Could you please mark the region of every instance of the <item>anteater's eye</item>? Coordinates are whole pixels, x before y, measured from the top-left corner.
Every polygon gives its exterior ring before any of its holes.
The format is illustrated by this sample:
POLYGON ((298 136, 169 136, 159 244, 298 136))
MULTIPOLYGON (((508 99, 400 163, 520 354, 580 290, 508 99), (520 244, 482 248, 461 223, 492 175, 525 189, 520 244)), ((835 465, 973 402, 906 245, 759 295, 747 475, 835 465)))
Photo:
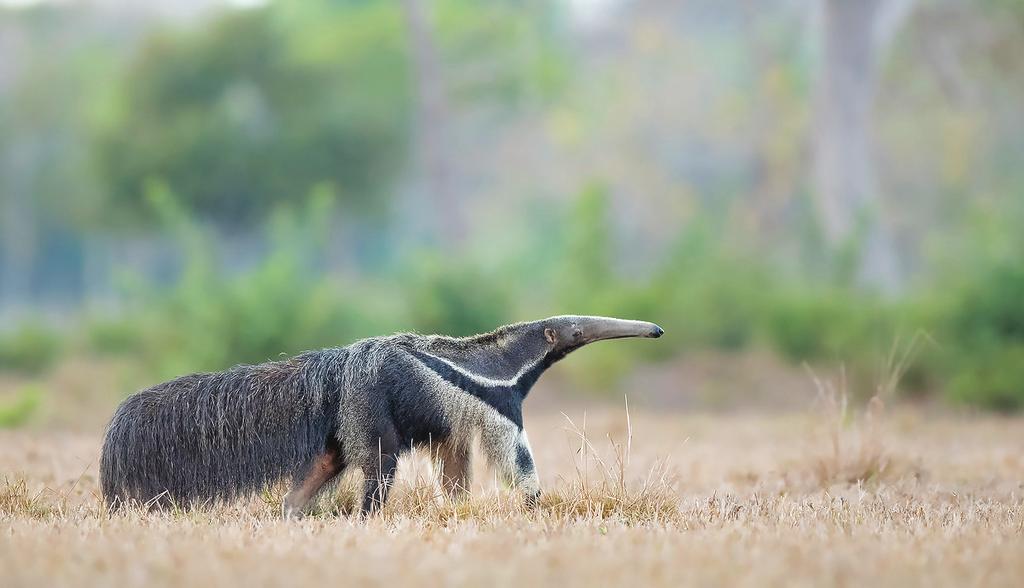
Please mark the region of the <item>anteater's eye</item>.
POLYGON ((581 338, 582 334, 582 332, 581 331, 577 329, 578 330, 574 330, 573 334, 573 338, 576 339, 577 339, 581 338))

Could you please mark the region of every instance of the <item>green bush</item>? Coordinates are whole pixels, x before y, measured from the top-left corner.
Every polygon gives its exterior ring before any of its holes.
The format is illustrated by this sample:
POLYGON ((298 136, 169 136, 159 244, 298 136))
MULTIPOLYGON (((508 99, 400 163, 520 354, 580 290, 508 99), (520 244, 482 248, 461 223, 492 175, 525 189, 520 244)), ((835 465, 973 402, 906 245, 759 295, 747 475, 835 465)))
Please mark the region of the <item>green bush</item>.
POLYGON ((169 289, 144 284, 129 293, 129 310, 118 320, 95 321, 89 328, 86 339, 92 350, 134 353, 160 378, 202 370, 219 370, 238 363, 257 363, 291 355, 307 349, 338 345, 391 325, 374 319, 396 314, 379 310, 392 299, 380 296, 360 296, 356 287, 348 292, 347 285, 328 279, 317 268, 332 215, 332 195, 326 190, 314 191, 303 211, 278 210, 268 225, 272 254, 254 268, 235 274, 225 271, 209 253, 212 249, 206 230, 191 219, 164 185, 151 185, 147 196, 165 224, 172 229, 184 254, 184 267, 178 280, 169 289))
POLYGON ((426 333, 440 333, 463 336, 486 332, 508 321, 512 315, 513 285, 499 272, 487 272, 471 262, 448 258, 444 259, 434 256, 421 256, 407 272, 402 288, 406 296, 407 315, 415 330, 426 333))
POLYGON ((753 341, 766 305, 777 286, 774 276, 764 268, 738 254, 723 250, 713 243, 710 236, 698 230, 687 232, 668 260, 656 273, 650 285, 648 305, 666 330, 672 333, 673 340, 681 347, 709 347, 727 350, 740 350, 753 341))
POLYGON ((12 428, 24 425, 37 413, 42 401, 43 394, 41 389, 35 386, 25 386, 19 392, 16 398, 6 403, 0 403, 0 428, 12 428))
POLYGON ((8 370, 33 374, 40 373, 51 367, 58 358, 61 351, 61 337, 52 330, 37 322, 28 322, 23 324, 11 333, 0 336, 0 370, 8 370))
POLYGON ((1017 344, 1006 347, 992 348, 967 353, 955 362, 956 368, 949 386, 948 396, 956 402, 1002 412, 1012 412, 1024 409, 1024 344, 1017 344))
POLYGON ((1024 342, 1024 262, 1002 264, 986 271, 963 290, 954 305, 950 319, 952 334, 973 344, 1001 344, 1007 342, 1024 342))
POLYGON ((94 161, 109 195, 109 220, 150 221, 151 210, 140 208, 139 190, 151 177, 168 181, 188 208, 227 223, 264 220, 284 200, 298 204, 312 186, 325 182, 345 189, 339 193, 351 207, 379 213, 404 157, 410 105, 407 53, 402 34, 402 13, 394 4, 383 2, 308 2, 288 8, 273 5, 242 11, 226 11, 200 26, 159 31, 140 40, 140 50, 117 77, 110 96, 117 108, 108 108, 94 136, 94 161))
POLYGON ((786 357, 794 361, 821 360, 854 360, 869 351, 884 352, 897 334, 893 312, 882 303, 848 290, 832 288, 797 291, 790 291, 775 297, 766 310, 764 320, 766 335, 771 345, 786 357))
POLYGON ((1021 410, 1024 406, 1024 265, 1017 263, 1006 263, 987 270, 958 294, 947 317, 948 324, 944 332, 946 373, 950 376, 949 395, 956 401, 1002 411, 1021 410))
POLYGON ((139 326, 128 319, 103 316, 105 317, 92 317, 84 326, 85 345, 91 351, 106 355, 121 355, 128 354, 136 350, 140 344, 141 335, 139 326))
POLYGON ((748 346, 755 336, 760 315, 764 305, 763 295, 772 285, 759 279, 756 274, 746 272, 739 264, 723 260, 715 271, 702 270, 678 274, 678 279, 683 286, 676 294, 671 308, 680 314, 672 319, 680 322, 678 329, 682 337, 690 338, 694 344, 730 351, 740 350, 748 346))

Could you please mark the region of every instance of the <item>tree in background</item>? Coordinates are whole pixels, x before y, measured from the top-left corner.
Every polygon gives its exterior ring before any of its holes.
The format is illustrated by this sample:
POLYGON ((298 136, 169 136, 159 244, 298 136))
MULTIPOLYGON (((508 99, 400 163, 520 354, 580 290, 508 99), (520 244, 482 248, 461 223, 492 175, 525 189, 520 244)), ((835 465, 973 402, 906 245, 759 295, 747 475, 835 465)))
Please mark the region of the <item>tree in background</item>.
POLYGON ((387 199, 408 189, 419 202, 402 202, 432 218, 428 230, 438 244, 457 242, 463 230, 460 181, 472 170, 459 169, 457 130, 470 128, 463 121, 484 107, 500 107, 546 74, 538 63, 551 58, 557 9, 548 1, 532 2, 527 10, 517 2, 474 3, 464 0, 331 2, 321 0, 301 3, 276 3, 248 10, 230 10, 194 29, 161 31, 149 37, 121 80, 117 97, 103 110, 108 114, 97 137, 98 172, 110 189, 111 212, 130 217, 146 212, 139 198, 147 179, 166 181, 189 211, 230 224, 244 225, 259 221, 274 204, 301 201, 313 185, 330 184, 338 194, 343 211, 359 214, 386 212, 387 199), (405 165, 410 149, 414 166, 405 165))
POLYGON ((814 182, 825 236, 834 250, 851 255, 851 270, 861 282, 888 292, 896 290, 903 282, 895 246, 883 213, 882 192, 877 180, 872 132, 872 110, 880 67, 895 32, 911 7, 914 0, 822 0, 821 5, 821 24, 824 47, 818 75, 816 103, 817 126, 814 142, 815 155, 814 182))
POLYGON ((523 117, 517 108, 532 98, 558 93, 557 72, 566 68, 562 7, 553 0, 497 0, 485 3, 462 0, 405 0, 401 1, 415 97, 411 147, 410 201, 402 203, 414 211, 412 223, 435 245, 451 251, 464 243, 471 234, 467 202, 473 196, 466 187, 478 173, 472 147, 465 144, 465 137, 479 133, 482 120, 488 122, 489 146, 493 141, 495 118, 503 116, 523 117))
POLYGON ((461 208, 455 200, 451 185, 451 146, 447 136, 450 124, 449 108, 439 54, 432 27, 430 3, 423 0, 402 0, 402 7, 407 26, 409 41, 414 67, 416 91, 416 106, 414 140, 414 172, 422 178, 427 198, 434 204, 436 212, 433 230, 439 237, 442 243, 453 244, 464 239, 466 227, 461 208))
POLYGON ((164 180, 179 196, 186 207, 202 216, 235 225, 259 220, 277 203, 301 201, 315 184, 331 184, 345 205, 364 211, 380 211, 380 197, 398 176, 403 163, 410 107, 401 13, 387 2, 344 3, 314 2, 230 11, 198 30, 166 31, 150 37, 124 77, 120 92, 98 137, 97 163, 110 189, 112 211, 119 216, 137 216, 146 211, 141 198, 143 184, 152 179, 164 180))
POLYGON ((96 81, 109 79, 117 63, 111 46, 128 45, 125 31, 108 29, 91 10, 79 5, 57 6, 44 3, 19 9, 0 6, 0 120, 0 302, 29 303, 37 300, 43 256, 60 264, 45 285, 59 296, 78 276, 68 267, 74 263, 75 253, 70 235, 92 217, 98 201, 95 177, 90 172, 85 139, 93 106, 107 87, 96 81))

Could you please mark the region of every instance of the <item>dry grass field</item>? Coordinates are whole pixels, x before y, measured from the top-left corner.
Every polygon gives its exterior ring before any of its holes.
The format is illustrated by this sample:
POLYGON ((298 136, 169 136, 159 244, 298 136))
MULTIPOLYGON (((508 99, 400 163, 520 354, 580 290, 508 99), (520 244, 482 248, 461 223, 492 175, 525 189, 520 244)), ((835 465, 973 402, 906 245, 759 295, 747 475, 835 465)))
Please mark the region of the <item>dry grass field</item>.
POLYGON ((486 469, 477 469, 474 496, 461 504, 445 503, 431 482, 429 466, 415 456, 402 463, 400 478, 385 514, 368 522, 348 517, 347 484, 321 500, 315 512, 300 521, 284 521, 277 516, 280 488, 241 504, 185 512, 106 514, 99 499, 96 470, 100 435, 11 430, 0 434, 0 582, 5 586, 415 585, 420 586, 768 585, 1019 586, 1024 575, 1024 420, 992 417, 956 418, 908 410, 875 410, 853 417, 827 411, 807 414, 693 416, 602 408, 560 410, 540 406, 526 418, 546 492, 539 511, 522 511, 486 469))

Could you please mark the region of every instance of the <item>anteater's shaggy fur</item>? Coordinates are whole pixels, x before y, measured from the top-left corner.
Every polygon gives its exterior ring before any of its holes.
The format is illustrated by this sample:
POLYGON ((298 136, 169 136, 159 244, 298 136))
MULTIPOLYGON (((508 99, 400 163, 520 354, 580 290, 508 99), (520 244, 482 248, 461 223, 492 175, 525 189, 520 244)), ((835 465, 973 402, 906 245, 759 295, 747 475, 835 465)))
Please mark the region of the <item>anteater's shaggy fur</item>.
POLYGON ((100 464, 103 495, 113 507, 131 501, 155 506, 204 504, 251 494, 281 479, 292 478, 293 488, 285 500, 286 514, 297 514, 323 486, 350 465, 362 469, 366 480, 362 511, 371 511, 383 504, 399 453, 415 446, 432 445, 448 490, 463 490, 468 482, 469 443, 475 434, 481 437, 484 451, 506 477, 533 500, 539 491, 532 456, 522 427, 521 404, 531 386, 548 366, 573 350, 593 340, 629 336, 659 337, 661 330, 653 324, 596 317, 559 317, 508 326, 484 335, 462 339, 404 334, 362 340, 346 347, 308 352, 285 361, 236 367, 224 372, 187 375, 139 392, 120 404, 107 430, 100 464))
POLYGON ((300 478, 322 452, 336 425, 349 351, 343 348, 305 353, 288 361, 252 366, 239 366, 225 372, 187 375, 131 396, 117 410, 107 432, 101 463, 102 490, 107 499, 173 499, 181 503, 231 497, 259 490, 270 483, 287 476, 300 478))

